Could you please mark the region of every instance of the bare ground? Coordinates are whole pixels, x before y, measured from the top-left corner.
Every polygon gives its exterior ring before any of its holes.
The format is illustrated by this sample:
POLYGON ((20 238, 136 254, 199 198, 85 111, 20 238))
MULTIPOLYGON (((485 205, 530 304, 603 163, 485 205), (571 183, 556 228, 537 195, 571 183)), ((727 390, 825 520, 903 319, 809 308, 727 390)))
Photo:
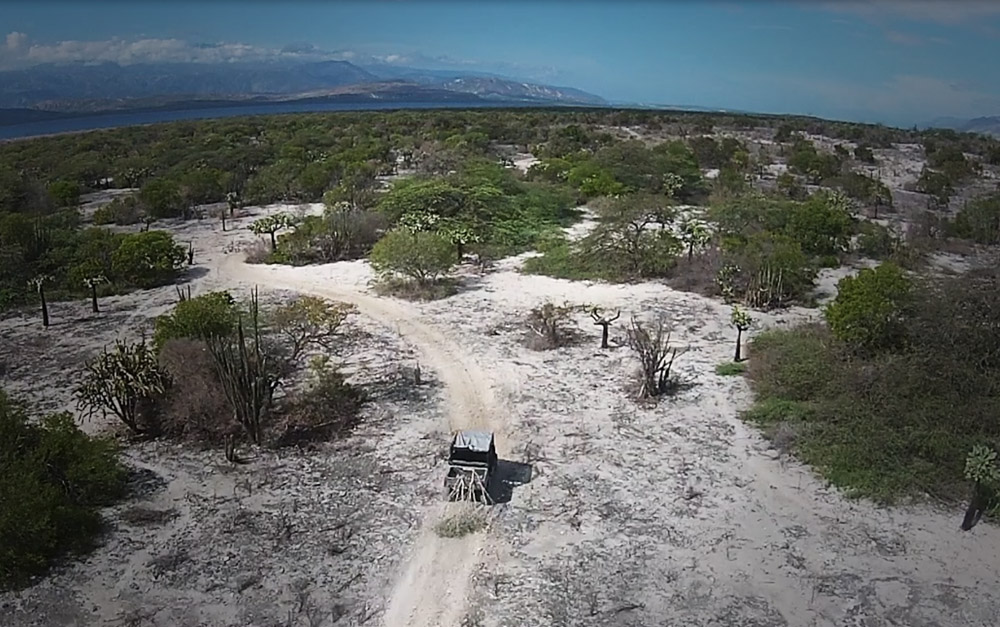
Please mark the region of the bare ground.
MULTIPOLYGON (((231 468, 217 451, 192 451, 161 443, 131 445, 126 456, 135 473, 135 496, 107 513, 111 523, 103 545, 85 560, 69 564, 24 592, 0 596, 0 625, 362 625, 410 626, 633 625, 993 625, 1000 616, 1000 531, 987 524, 959 533, 960 512, 925 506, 885 509, 844 498, 794 461, 784 457, 737 417, 751 397, 741 378, 716 376, 714 366, 731 358, 733 333, 727 326, 728 307, 655 284, 612 286, 521 275, 513 258, 482 278, 465 273, 469 288, 443 301, 415 304, 375 296, 367 286, 371 271, 360 261, 302 268, 245 266, 232 251, 254 238, 244 229, 223 234, 214 222, 202 221, 176 227, 197 249, 192 291, 227 288, 239 293, 256 284, 272 299, 289 290, 355 302, 361 312, 348 323, 355 340, 339 356, 353 380, 376 395, 364 425, 349 440, 303 452, 246 451, 251 463, 231 468), (488 530, 456 539, 438 538, 432 526, 448 512, 439 491, 448 429, 479 425, 497 431, 500 456, 531 479, 495 510, 488 530), (675 342, 686 351, 676 365, 685 386, 676 397, 654 408, 636 409, 625 389, 636 364, 621 343, 624 320, 661 312, 673 317, 675 342), (524 314, 548 299, 622 309, 610 351, 597 349, 597 329, 585 315, 576 320, 590 341, 549 352, 531 352, 520 344, 524 314), (398 363, 421 363, 429 383, 413 387, 399 371, 398 363)), ((55 325, 43 333, 31 313, 0 320, 3 345, 22 357, 1 382, 52 409, 72 407, 68 391, 81 362, 120 333, 130 337, 175 301, 172 287, 104 300, 106 312, 90 320, 85 302, 54 305, 55 325)), ((817 312, 796 309, 778 316, 759 314, 763 326, 796 323, 817 312)))

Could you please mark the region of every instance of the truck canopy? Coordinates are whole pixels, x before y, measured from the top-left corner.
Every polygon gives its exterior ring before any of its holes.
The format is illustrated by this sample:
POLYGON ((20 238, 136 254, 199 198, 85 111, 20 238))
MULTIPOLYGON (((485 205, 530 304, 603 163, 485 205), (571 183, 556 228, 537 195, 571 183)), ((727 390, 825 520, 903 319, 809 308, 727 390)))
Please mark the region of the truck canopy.
POLYGON ((452 445, 453 448, 460 449, 464 449, 475 452, 488 453, 494 440, 494 436, 492 432, 477 430, 466 430, 456 432, 452 445))

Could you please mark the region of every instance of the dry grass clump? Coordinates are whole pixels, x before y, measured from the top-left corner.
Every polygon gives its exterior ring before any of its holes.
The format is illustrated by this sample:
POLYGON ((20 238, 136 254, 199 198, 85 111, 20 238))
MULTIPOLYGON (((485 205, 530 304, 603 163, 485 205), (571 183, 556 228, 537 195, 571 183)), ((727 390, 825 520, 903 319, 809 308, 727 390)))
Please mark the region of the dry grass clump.
POLYGON ((435 533, 441 538, 460 538, 486 529, 489 523, 488 508, 483 505, 462 503, 457 510, 440 521, 435 525, 435 533))
POLYGON ((422 282, 396 277, 388 277, 379 281, 375 286, 375 292, 380 295, 391 296, 412 301, 427 301, 443 299, 458 293, 458 284, 456 280, 449 278, 442 278, 435 281, 428 281, 422 282))

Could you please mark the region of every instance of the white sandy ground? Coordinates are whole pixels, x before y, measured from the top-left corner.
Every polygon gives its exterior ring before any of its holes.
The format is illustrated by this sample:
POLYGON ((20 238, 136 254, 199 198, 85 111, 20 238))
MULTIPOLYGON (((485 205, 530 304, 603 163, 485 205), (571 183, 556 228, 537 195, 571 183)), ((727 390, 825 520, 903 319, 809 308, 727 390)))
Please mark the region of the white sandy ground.
MULTIPOLYGON (((297 268, 244 265, 235 250, 255 239, 244 226, 267 210, 249 209, 236 230, 223 234, 214 220, 171 225, 181 240, 195 241, 197 263, 190 274, 193 293, 225 288, 240 294, 256 284, 269 302, 299 291, 354 302, 360 310, 347 326, 352 341, 337 353, 348 375, 374 393, 363 426, 348 440, 307 453, 246 451, 251 463, 235 468, 221 462, 221 451, 192 451, 160 442, 130 446, 126 458, 138 469, 135 498, 107 512, 113 525, 101 548, 18 594, 0 595, 0 625, 383 625, 387 627, 653 625, 839 626, 848 625, 993 625, 1000 617, 1000 530, 986 523, 965 534, 957 530, 962 511, 925 505, 886 509, 847 499, 793 460, 783 458, 737 417, 751 399, 744 380, 714 375, 715 365, 732 358, 734 336, 723 304, 652 283, 618 286, 521 275, 518 259, 503 260, 485 277, 463 268, 465 289, 449 299, 419 304, 378 297, 367 287, 372 275, 364 261, 297 268), (502 459, 531 465, 531 482, 514 489, 510 502, 497 506, 489 530, 460 539, 439 539, 431 529, 452 508, 440 501, 448 430, 470 425, 495 429, 502 459), (621 347, 625 320, 662 312, 671 315, 680 355, 675 370, 690 386, 656 408, 636 409, 624 388, 636 365, 627 348, 621 347), (597 349, 598 329, 584 313, 577 317, 585 343, 549 352, 531 352, 520 344, 525 313, 548 299, 622 310, 610 351, 597 349), (151 527, 128 523, 122 514, 137 505, 176 512, 173 519, 151 527), (400 367, 421 364, 427 384, 409 385, 400 367)), ((54 327, 42 332, 34 311, 0 320, 0 342, 18 357, 0 383, 51 410, 72 407, 69 391, 83 360, 119 335, 133 337, 176 300, 171 287, 103 300, 104 314, 89 316, 86 302, 52 304, 54 327)), ((777 315, 759 314, 760 327, 801 322, 819 312, 797 309, 777 315)))

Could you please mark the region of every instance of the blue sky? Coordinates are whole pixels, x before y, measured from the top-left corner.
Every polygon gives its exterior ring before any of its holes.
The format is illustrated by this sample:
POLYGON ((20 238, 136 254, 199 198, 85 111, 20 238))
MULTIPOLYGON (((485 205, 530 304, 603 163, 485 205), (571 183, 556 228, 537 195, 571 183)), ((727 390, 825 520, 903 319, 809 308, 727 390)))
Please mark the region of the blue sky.
POLYGON ((907 125, 943 116, 1000 115, 1000 23, 1000 2, 974 1, 931 2, 926 0, 689 2, 466 0, 423 2, 418 0, 271 2, 262 0, 237 2, 53 2, 5 3, 0 24, 9 34, 0 44, 0 67, 19 67, 45 61, 110 60, 124 63, 151 60, 197 61, 276 56, 311 46, 310 58, 339 58, 361 63, 375 58, 404 66, 475 69, 584 89, 613 101, 696 105, 773 112, 788 112, 907 125))

